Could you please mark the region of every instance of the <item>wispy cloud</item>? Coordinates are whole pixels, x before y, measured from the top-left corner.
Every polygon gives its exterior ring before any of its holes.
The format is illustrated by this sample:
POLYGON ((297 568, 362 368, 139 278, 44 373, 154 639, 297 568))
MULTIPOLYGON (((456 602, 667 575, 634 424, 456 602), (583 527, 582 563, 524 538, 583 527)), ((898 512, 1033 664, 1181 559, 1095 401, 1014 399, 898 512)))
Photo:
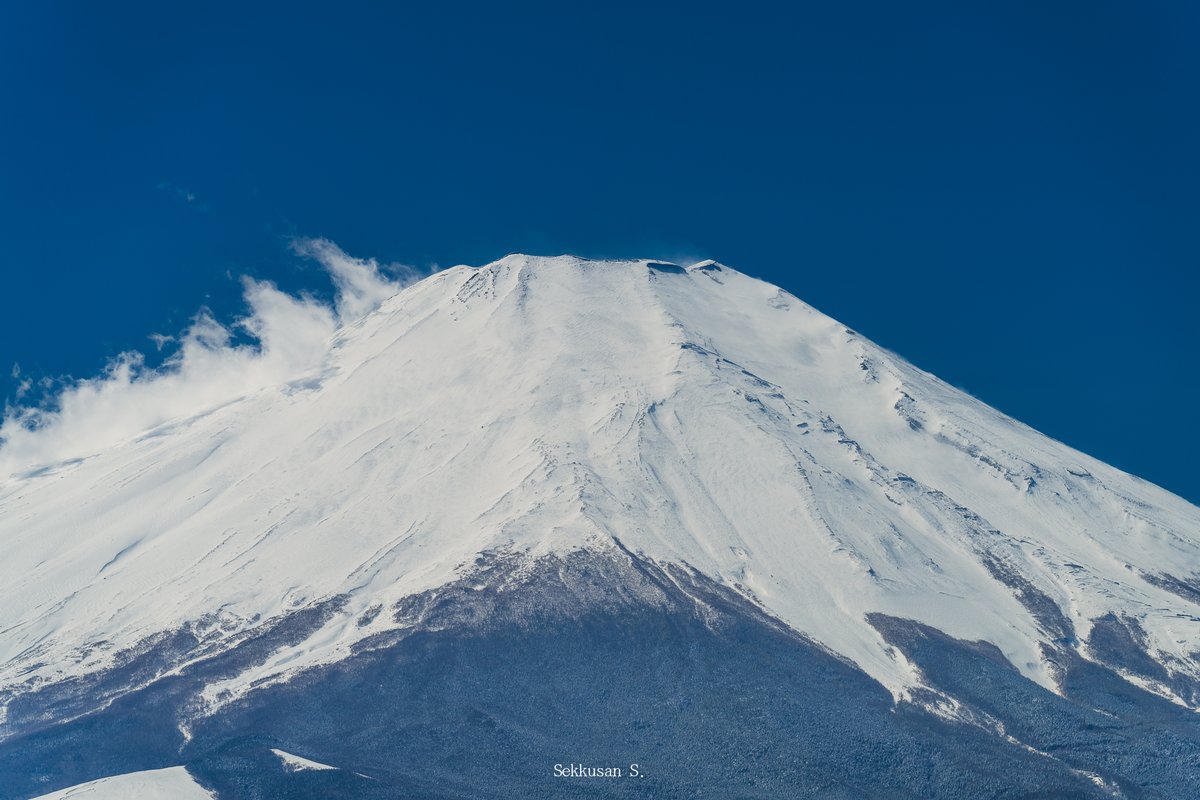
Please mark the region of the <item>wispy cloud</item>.
MULTIPOLYGON (((329 354, 331 337, 339 327, 374 311, 383 301, 423 275, 413 268, 394 265, 382 267, 374 260, 353 258, 326 239, 295 241, 293 250, 318 262, 327 271, 336 289, 332 306, 307 295, 288 295, 269 282, 243 277, 243 293, 250 312, 227 326, 203 308, 177 337, 152 336, 159 349, 174 339, 179 347, 157 368, 148 367, 142 352, 123 352, 98 376, 69 382, 62 390, 35 407, 17 405, 7 407, 0 425, 0 479, 33 468, 86 456, 169 421, 193 416, 261 389, 296 380, 321 367, 329 354), (234 343, 238 331, 251 341, 234 343)), ((14 366, 13 378, 20 376, 19 367, 14 366)))
POLYGON ((404 285, 422 277, 421 273, 413 267, 395 264, 382 267, 373 259, 359 259, 348 255, 332 242, 326 239, 301 239, 293 241, 292 248, 297 254, 315 259, 324 267, 329 274, 337 291, 335 307, 339 321, 343 323, 361 316, 377 307, 382 301, 396 292, 397 284, 404 285))
POLYGON ((175 198, 180 202, 190 205, 194 208, 202 212, 207 212, 209 209, 206 203, 199 202, 195 193, 166 181, 162 181, 155 187, 160 191, 166 193, 175 198))

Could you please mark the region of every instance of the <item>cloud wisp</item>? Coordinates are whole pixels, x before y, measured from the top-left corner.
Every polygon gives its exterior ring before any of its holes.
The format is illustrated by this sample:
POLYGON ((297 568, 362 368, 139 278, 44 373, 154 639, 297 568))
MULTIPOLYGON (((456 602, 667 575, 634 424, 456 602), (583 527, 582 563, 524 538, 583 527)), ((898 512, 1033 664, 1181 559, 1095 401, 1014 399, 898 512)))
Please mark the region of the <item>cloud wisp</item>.
POLYGON ((269 282, 243 277, 243 292, 249 312, 227 326, 203 308, 177 338, 179 347, 159 367, 149 368, 142 353, 130 350, 114 359, 99 376, 73 381, 38 407, 9 405, 0 424, 0 481, 16 474, 92 454, 172 420, 194 416, 261 389, 296 380, 321 367, 329 353, 332 336, 338 328, 375 310, 383 301, 424 275, 411 267, 389 265, 385 271, 375 260, 354 258, 326 239, 307 239, 294 242, 293 250, 320 263, 336 288, 332 305, 307 295, 288 295, 269 282), (239 332, 250 340, 241 344, 235 341, 239 332))

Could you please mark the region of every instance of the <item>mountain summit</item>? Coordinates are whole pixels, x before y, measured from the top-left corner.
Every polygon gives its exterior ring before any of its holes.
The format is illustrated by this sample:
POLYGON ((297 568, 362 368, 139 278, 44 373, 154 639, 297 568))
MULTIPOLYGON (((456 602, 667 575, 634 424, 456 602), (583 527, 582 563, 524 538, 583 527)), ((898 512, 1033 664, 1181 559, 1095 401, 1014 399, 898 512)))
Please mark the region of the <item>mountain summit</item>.
POLYGON ((886 351, 778 288, 710 260, 696 265, 513 255, 481 268, 453 267, 409 287, 336 331, 324 358, 301 376, 154 428, 100 451, 0 478, 0 796, 25 797, 113 775, 182 766, 217 796, 332 796, 584 796, 979 797, 1050 791, 1065 796, 1181 796, 1200 760, 1200 509, 1030 429, 886 351), (624 766, 620 781, 554 775, 555 763, 624 766))

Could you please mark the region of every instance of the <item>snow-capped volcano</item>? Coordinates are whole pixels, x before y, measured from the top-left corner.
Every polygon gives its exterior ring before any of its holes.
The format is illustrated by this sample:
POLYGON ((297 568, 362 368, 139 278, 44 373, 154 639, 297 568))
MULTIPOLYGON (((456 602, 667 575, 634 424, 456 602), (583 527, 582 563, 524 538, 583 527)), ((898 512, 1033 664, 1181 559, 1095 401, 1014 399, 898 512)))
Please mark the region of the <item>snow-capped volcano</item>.
MULTIPOLYGON (((0 734, 16 749, 26 736, 85 718, 164 681, 197 675, 167 716, 185 746, 197 727, 278 687, 307 681, 421 630, 431 634, 479 623, 536 628, 542 612, 574 619, 631 605, 667 611, 687 604, 716 631, 725 615, 756 614, 871 677, 899 703, 953 724, 987 728, 1033 751, 1047 750, 998 724, 1004 715, 942 681, 911 636, 987 646, 1048 696, 1070 698, 1072 677, 1089 664, 1119 676, 1138 697, 1165 698, 1191 716, 1200 705, 1200 508, 1040 434, 907 363, 780 289, 712 261, 693 265, 513 255, 481 268, 455 267, 407 288, 336 332, 322 360, 302 375, 62 463, 35 465, 0 480, 0 700, 8 709, 0 734), (551 574, 556 590, 537 602, 495 611, 551 574), (225 656, 221 670, 200 670, 225 656)), ((1080 762, 1070 769, 1098 792, 1129 791, 1138 779, 1080 762)))

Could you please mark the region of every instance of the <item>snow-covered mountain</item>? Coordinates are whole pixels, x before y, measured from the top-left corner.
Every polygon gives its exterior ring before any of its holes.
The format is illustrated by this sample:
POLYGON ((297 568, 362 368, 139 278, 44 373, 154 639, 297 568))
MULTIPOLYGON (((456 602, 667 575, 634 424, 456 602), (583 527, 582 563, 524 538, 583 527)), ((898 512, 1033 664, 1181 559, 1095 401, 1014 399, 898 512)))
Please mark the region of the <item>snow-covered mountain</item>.
POLYGON ((408 288, 340 328, 306 372, 55 464, 25 464, 0 482, 0 796, 26 797, 118 773, 184 765, 220 797, 248 796, 247 774, 320 797, 334 785, 349 796, 495 796, 497 778, 517 796, 692 796, 702 788, 721 796, 984 796, 1046 790, 1065 796, 1176 796, 1200 758, 1200 508, 1033 431, 900 359, 780 289, 711 261, 694 265, 513 256, 481 268, 453 267, 408 288), (648 769, 646 780, 555 777, 553 765, 618 757, 648 769), (272 747, 340 769, 271 772, 272 747), (708 760, 684 753, 708 723, 726 739, 708 760), (598 728, 554 706, 553 691, 572 693, 598 728), (395 712, 365 726, 361 703, 395 712))

